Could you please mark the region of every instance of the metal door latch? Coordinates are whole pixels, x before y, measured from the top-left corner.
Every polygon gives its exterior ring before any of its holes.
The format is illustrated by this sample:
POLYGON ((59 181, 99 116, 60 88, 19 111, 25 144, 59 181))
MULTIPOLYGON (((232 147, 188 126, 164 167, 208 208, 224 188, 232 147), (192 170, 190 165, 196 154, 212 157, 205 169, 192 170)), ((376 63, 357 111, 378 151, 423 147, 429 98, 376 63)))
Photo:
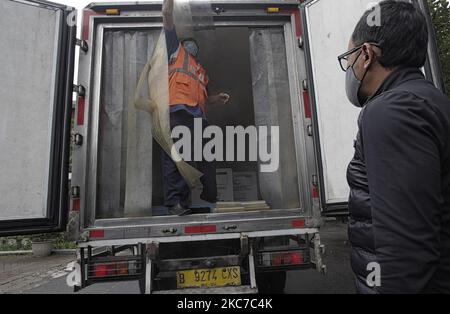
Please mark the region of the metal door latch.
POLYGON ((214 12, 218 15, 219 15, 226 12, 227 11, 223 8, 219 7, 215 7, 214 10, 214 12))
POLYGON ((78 186, 72 186, 71 189, 71 197, 74 199, 80 198, 80 187, 78 186))
POLYGON ((304 91, 308 91, 308 82, 307 80, 303 80, 302 83, 302 90, 304 91))
POLYGON ((312 182, 313 186, 317 187, 318 185, 318 177, 317 175, 313 175, 312 178, 312 182))
POLYGON ((178 230, 175 228, 169 228, 171 229, 166 229, 162 230, 162 232, 167 234, 168 233, 175 234, 178 230))
POLYGON ((81 134, 77 133, 78 134, 74 134, 73 139, 73 143, 77 146, 81 146, 83 143, 83 136, 81 134))
POLYGON ((312 125, 308 125, 307 128, 307 132, 308 136, 311 136, 309 137, 313 136, 313 130, 312 125))
POLYGON ((87 42, 83 40, 79 39, 76 39, 76 45, 78 45, 82 51, 86 53, 87 52, 89 47, 88 46, 87 42))
POLYGON ((301 49, 305 48, 304 47, 304 42, 303 37, 300 36, 298 39, 298 47, 301 49))
POLYGON ((82 97, 86 95, 85 94, 86 90, 85 90, 84 86, 80 85, 74 85, 73 88, 73 92, 77 93, 78 95, 82 97))

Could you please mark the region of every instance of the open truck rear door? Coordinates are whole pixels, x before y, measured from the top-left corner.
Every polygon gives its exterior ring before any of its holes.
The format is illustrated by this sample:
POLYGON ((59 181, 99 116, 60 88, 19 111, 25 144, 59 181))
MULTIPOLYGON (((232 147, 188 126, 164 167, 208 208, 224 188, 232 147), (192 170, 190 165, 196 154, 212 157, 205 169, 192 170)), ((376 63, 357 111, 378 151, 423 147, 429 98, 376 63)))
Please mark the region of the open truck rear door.
POLYGON ((70 135, 70 125, 72 102, 74 55, 76 39, 76 11, 72 8, 45 1, 17 0, 0 1, 0 9, 2 16, 0 24, 0 66, 2 73, 0 80, 0 225, 0 236, 50 232, 64 230, 68 211, 68 182, 70 135))
MULTIPOLYGON (((316 155, 319 172, 319 184, 322 210, 328 214, 347 213, 347 204, 349 189, 346 178, 347 167, 354 154, 353 142, 357 133, 357 121, 360 109, 355 107, 348 101, 345 91, 345 74, 341 69, 337 60, 337 56, 348 50, 348 43, 355 26, 364 12, 380 1, 367 0, 337 1, 333 0, 313 0, 303 3, 301 7, 307 59, 308 75, 308 88, 312 105, 316 155)), ((424 12, 428 19, 428 26, 430 30, 430 43, 428 60, 424 71, 429 79, 435 82, 437 87, 442 88, 442 82, 433 29, 426 2, 421 0, 412 0, 414 4, 424 12)))

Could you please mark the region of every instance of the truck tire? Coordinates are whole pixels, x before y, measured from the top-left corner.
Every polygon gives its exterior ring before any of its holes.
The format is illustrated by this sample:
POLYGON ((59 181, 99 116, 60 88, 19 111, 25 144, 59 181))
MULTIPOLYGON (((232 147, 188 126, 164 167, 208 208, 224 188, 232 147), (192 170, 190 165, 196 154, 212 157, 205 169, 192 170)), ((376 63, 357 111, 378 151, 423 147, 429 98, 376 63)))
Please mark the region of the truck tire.
POLYGON ((262 294, 283 294, 285 289, 286 281, 286 271, 281 271, 279 272, 257 273, 256 276, 256 281, 259 293, 262 294))

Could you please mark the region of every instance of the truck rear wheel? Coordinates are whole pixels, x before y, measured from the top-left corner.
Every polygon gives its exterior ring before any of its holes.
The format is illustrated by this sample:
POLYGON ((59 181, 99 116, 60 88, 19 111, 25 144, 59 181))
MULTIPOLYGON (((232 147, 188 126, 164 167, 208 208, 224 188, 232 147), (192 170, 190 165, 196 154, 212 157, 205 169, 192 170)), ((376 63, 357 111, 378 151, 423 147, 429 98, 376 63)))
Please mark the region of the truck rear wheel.
POLYGON ((285 289, 286 281, 286 273, 284 270, 279 272, 257 273, 256 276, 256 281, 259 293, 262 294, 283 294, 285 289))

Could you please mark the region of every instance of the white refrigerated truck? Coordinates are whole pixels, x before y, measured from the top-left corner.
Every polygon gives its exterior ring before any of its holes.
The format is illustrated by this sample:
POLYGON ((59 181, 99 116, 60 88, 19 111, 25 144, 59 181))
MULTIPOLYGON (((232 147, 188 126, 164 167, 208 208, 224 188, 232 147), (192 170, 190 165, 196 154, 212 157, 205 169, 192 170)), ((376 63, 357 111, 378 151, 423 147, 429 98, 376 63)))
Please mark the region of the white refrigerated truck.
MULTIPOLYGON (((134 109, 132 98, 139 75, 153 50, 162 28, 161 1, 94 3, 82 10, 81 38, 76 38, 76 10, 66 6, 39 0, 0 0, 0 62, 2 73, 0 80, 0 236, 52 232, 65 229, 68 221, 78 243, 77 261, 67 281, 77 290, 99 282, 138 280, 143 293, 254 293, 258 291, 282 292, 288 270, 313 268, 325 272, 319 233, 322 215, 345 213, 348 190, 345 177, 346 167, 352 155, 358 110, 347 102, 344 90, 344 75, 337 62, 337 55, 345 51, 353 28, 371 0, 322 0, 304 1, 282 0, 212 0, 200 19, 207 17, 211 25, 198 29, 196 36, 201 48, 201 61, 207 68, 211 78, 211 89, 223 89, 234 95, 230 106, 212 108, 208 113, 210 123, 223 127, 229 125, 280 126, 280 168, 274 173, 258 173, 258 162, 222 162, 218 166, 247 177, 257 189, 248 195, 248 201, 264 200, 271 209, 223 213, 211 213, 197 206, 193 215, 182 217, 169 216, 164 211, 159 147, 153 143, 149 115, 134 109), (78 81, 73 82, 76 45, 80 48, 78 81), (77 97, 76 104, 72 104, 73 92, 77 97)), ((424 72, 439 88, 442 84, 434 38, 432 30, 428 58, 424 72)), ((425 1, 413 0, 414 4, 426 13, 431 31, 432 26, 425 1)))

